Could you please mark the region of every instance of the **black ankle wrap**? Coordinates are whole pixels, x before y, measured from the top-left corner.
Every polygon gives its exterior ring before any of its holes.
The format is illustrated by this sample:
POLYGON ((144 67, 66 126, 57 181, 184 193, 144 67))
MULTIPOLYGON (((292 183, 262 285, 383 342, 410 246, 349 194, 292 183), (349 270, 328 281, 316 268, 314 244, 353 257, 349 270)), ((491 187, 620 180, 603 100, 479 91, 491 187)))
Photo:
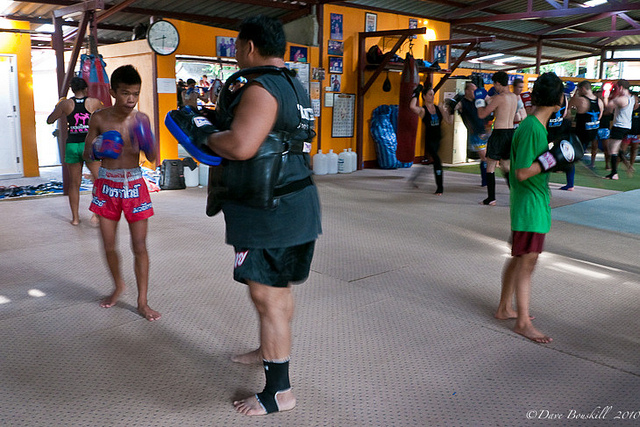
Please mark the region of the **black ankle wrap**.
POLYGON ((255 394, 258 400, 268 414, 280 411, 276 399, 276 394, 279 392, 285 391, 291 388, 289 378, 289 374, 288 370, 289 366, 289 361, 281 362, 275 362, 263 360, 266 379, 266 384, 264 389, 261 393, 255 394))

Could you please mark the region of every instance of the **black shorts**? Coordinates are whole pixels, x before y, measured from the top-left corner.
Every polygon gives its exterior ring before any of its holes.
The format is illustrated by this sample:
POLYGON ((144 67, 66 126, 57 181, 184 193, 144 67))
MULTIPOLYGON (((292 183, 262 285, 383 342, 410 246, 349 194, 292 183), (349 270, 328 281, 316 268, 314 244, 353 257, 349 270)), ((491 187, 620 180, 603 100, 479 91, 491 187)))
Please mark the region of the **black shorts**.
POLYGON ((245 284, 249 281, 275 287, 286 287, 291 283, 296 284, 304 282, 308 277, 314 252, 315 240, 307 243, 291 247, 262 249, 256 248, 245 248, 235 247, 234 280, 245 284))
POLYGON ((596 129, 592 130, 576 129, 575 134, 585 148, 589 146, 596 139, 598 130, 596 129))
POLYGON ((632 133, 630 128, 624 128, 616 126, 613 126, 611 129, 609 139, 614 140, 621 140, 625 138, 627 134, 628 134, 632 133))
POLYGON ((488 157, 494 160, 509 159, 510 155, 512 139, 514 134, 514 129, 493 129, 493 131, 487 142, 487 157, 488 157))

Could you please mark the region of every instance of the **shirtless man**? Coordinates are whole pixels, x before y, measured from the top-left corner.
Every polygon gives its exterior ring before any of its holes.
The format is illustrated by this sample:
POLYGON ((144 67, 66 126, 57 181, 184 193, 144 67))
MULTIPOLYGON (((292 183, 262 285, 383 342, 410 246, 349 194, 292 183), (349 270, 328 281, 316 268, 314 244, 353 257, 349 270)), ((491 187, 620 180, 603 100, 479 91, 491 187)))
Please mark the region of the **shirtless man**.
MULTIPOLYGON (((79 212, 79 191, 82 180, 83 160, 83 154, 85 146, 85 140, 89 126, 89 118, 95 111, 103 107, 103 103, 99 99, 88 97, 87 92, 88 86, 85 80, 79 77, 73 77, 70 83, 70 88, 74 94, 73 98, 64 99, 58 102, 53 111, 47 118, 47 123, 51 124, 63 117, 67 117, 68 135, 66 142, 64 159, 69 171, 69 185, 68 194, 72 217, 71 224, 75 226, 80 223, 79 212)), ((97 177, 100 163, 95 161, 87 161, 86 164, 92 175, 94 182, 97 177)), ((94 213, 91 219, 92 223, 97 224, 98 220, 94 213)))
MULTIPOLYGON (((488 197, 481 202, 485 205, 496 205, 495 188, 495 170, 498 160, 504 173, 508 176, 509 170, 509 162, 512 138, 514 133, 514 120, 517 109, 517 96, 510 92, 508 82, 508 76, 506 72, 500 71, 493 74, 492 78, 496 94, 485 101, 484 89, 477 89, 476 94, 476 105, 478 109, 478 116, 482 119, 494 112, 494 129, 487 143, 487 185, 488 197)), ((507 177, 507 186, 509 182, 507 177)))
POLYGON ((147 160, 154 163, 157 155, 156 145, 150 130, 148 115, 134 109, 138 103, 141 85, 141 79, 136 69, 129 64, 116 69, 111 76, 111 96, 115 98, 115 105, 96 112, 91 118, 84 153, 84 159, 101 158, 102 164, 97 179, 94 184, 93 197, 90 210, 98 215, 101 234, 106 260, 111 273, 115 288, 111 295, 101 301, 101 307, 110 308, 116 304, 125 287, 124 281, 120 269, 116 239, 118 223, 123 212, 129 225, 138 293, 137 310, 146 320, 153 321, 160 318, 160 313, 150 308, 147 299, 149 272, 149 259, 146 245, 147 221, 153 214, 151 200, 139 166, 140 151, 144 151, 147 160))
POLYGON ((187 89, 182 93, 183 101, 184 106, 190 106, 194 111, 198 112, 198 106, 197 101, 199 99, 205 102, 209 102, 209 98, 201 96, 197 88, 195 87, 196 83, 194 79, 189 78, 187 81, 187 89))
POLYGON ((591 83, 585 80, 579 83, 575 93, 569 102, 569 109, 576 109, 576 119, 575 132, 585 148, 591 145, 591 159, 590 168, 595 167, 595 161, 598 149, 598 145, 596 139, 601 117, 604 111, 604 105, 602 100, 598 99, 592 91, 591 83))

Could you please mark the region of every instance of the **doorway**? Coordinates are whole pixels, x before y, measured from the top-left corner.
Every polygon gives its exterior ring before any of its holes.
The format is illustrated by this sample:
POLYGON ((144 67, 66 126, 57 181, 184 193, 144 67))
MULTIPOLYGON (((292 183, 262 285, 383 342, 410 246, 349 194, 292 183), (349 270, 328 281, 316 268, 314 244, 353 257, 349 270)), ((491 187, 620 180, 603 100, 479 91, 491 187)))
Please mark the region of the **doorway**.
POLYGON ((0 178, 23 177, 23 167, 18 94, 17 68, 16 63, 17 59, 16 55, 0 55, 0 80, 7 83, 0 86, 0 129, 3 129, 4 138, 0 138, 0 178))

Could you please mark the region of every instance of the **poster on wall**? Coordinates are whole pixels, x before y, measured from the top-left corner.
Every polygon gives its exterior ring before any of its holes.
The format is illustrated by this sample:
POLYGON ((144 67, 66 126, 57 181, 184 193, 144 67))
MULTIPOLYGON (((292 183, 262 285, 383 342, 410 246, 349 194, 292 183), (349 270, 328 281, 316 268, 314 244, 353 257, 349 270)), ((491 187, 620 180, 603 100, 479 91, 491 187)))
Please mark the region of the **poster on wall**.
POLYGON ((332 73, 336 73, 341 74, 343 71, 343 59, 340 57, 329 57, 329 72, 332 73))
POLYGON ((447 46, 445 45, 438 45, 434 47, 433 58, 434 58, 434 62, 438 62, 442 64, 446 63, 447 50, 447 46))
MULTIPOLYGON (((418 20, 416 19, 410 18, 409 21, 409 29, 417 29, 418 27, 418 20)), ((409 37, 412 39, 416 39, 417 37, 417 35, 413 35, 409 37)))
POLYGON ((367 13, 369 12, 365 13, 365 32, 373 32, 377 31, 377 15, 374 13, 367 13))
POLYGON ((294 46, 290 46, 290 60, 296 62, 307 62, 307 49, 306 47, 294 46))
POLYGON ((328 42, 328 47, 327 51, 328 55, 343 56, 344 49, 344 45, 342 41, 330 40, 328 42))
POLYGON ((338 74, 333 74, 331 75, 330 84, 330 90, 333 92, 340 92, 341 88, 341 78, 342 76, 338 74))
POLYGON ((314 113, 315 118, 320 116, 321 103, 320 102, 320 82, 312 81, 310 84, 310 93, 311 103, 314 113))
POLYGON ((308 95, 310 94, 310 63, 290 62, 289 61, 284 63, 287 68, 296 72, 296 77, 300 82, 305 89, 308 95))
POLYGON ((235 57, 236 52, 235 45, 236 37, 228 37, 216 36, 216 48, 217 56, 222 57, 235 57))
POLYGON ((330 16, 330 39, 339 40, 343 40, 343 15, 339 14, 331 13, 330 16))
POLYGON ((355 101, 357 95, 351 94, 335 93, 337 94, 333 94, 333 106, 332 129, 332 137, 336 138, 341 137, 353 137, 354 133, 355 101))

